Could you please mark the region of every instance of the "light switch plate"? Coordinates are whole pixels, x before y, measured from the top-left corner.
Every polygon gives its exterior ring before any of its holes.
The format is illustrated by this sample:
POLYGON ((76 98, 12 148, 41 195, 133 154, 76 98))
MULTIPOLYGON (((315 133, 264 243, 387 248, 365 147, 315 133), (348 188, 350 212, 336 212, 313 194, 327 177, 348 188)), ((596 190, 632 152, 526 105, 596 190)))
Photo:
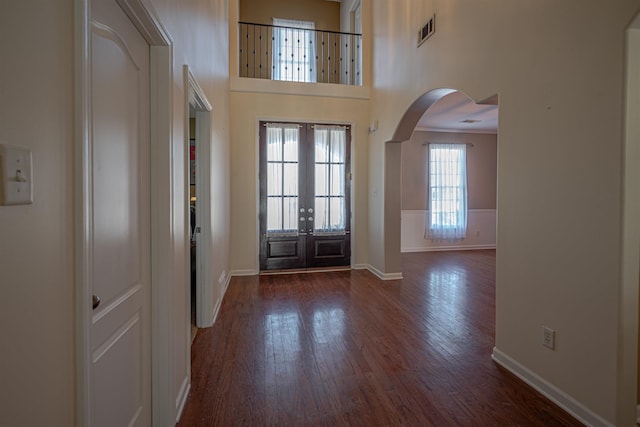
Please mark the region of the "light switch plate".
POLYGON ((0 205, 7 205, 30 204, 33 202, 32 189, 33 191, 32 178, 32 155, 29 149, 2 144, 0 144, 0 205))

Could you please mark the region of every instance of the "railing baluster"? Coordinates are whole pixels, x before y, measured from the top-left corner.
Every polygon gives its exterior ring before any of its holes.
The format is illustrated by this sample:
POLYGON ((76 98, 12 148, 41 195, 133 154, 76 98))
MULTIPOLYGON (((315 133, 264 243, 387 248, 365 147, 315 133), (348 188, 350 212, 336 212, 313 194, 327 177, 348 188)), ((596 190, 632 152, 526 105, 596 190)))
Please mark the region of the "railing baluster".
POLYGON ((250 76, 249 71, 249 63, 250 59, 249 46, 249 27, 247 27, 246 42, 246 50, 247 58, 246 63, 247 77, 249 77, 250 76))
POLYGON ((322 41, 322 57, 321 55, 322 61, 322 82, 326 82, 325 79, 325 67, 326 69, 325 60, 326 56, 325 45, 326 47, 325 38, 325 32, 321 33, 322 41))
POLYGON ((312 82, 361 85, 361 48, 362 38, 361 34, 333 32, 308 29, 239 22, 239 49, 240 77, 267 79, 301 82, 312 82))
POLYGON ((263 76, 262 77, 263 70, 262 59, 262 55, 263 41, 262 43, 263 35, 263 27, 260 27, 259 30, 259 76, 262 80, 263 76))

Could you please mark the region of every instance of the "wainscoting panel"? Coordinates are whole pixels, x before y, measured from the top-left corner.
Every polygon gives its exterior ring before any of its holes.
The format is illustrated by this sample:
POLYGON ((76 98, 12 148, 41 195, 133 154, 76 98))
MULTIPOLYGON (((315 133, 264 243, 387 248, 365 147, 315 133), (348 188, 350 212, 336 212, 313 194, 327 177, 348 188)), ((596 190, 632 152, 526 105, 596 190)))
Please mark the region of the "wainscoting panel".
POLYGON ((480 249, 492 249, 496 247, 496 210, 492 209, 476 209, 468 211, 468 222, 467 237, 463 240, 451 243, 447 242, 433 242, 424 238, 426 210, 401 210, 401 252, 415 252, 449 250, 480 249))

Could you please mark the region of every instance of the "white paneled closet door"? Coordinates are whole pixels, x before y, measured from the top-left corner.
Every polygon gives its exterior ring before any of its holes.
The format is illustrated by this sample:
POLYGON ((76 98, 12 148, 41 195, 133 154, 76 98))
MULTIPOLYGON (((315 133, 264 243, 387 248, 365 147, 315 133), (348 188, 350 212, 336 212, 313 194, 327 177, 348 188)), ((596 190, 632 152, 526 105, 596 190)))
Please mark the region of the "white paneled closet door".
POLYGON ((93 426, 151 426, 150 293, 149 127, 149 45, 114 0, 92 0, 91 5, 91 124, 89 174, 91 192, 87 207, 90 219, 87 234, 90 288, 94 297, 90 328, 91 364, 89 375, 91 420, 93 426))

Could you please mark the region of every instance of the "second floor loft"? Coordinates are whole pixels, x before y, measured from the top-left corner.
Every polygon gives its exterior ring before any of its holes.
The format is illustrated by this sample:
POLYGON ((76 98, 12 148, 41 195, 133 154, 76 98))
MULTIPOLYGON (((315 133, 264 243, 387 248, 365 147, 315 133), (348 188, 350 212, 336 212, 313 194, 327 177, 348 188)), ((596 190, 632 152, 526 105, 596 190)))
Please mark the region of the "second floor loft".
POLYGON ((313 21, 286 20, 274 18, 273 25, 239 22, 239 76, 243 77, 297 82, 346 84, 358 86, 362 85, 362 34, 316 30, 313 21))
POLYGON ((338 90, 337 84, 345 90, 344 85, 349 85, 355 90, 368 85, 369 70, 367 66, 370 54, 363 47, 363 28, 362 5, 367 0, 237 0, 237 20, 232 12, 232 22, 237 22, 236 36, 232 34, 232 76, 239 77, 241 87, 266 88, 286 87, 269 85, 264 80, 301 83, 287 87, 305 91, 302 86, 313 90, 338 90), (324 85, 308 85, 304 83, 317 83, 329 84, 336 89, 324 85))

